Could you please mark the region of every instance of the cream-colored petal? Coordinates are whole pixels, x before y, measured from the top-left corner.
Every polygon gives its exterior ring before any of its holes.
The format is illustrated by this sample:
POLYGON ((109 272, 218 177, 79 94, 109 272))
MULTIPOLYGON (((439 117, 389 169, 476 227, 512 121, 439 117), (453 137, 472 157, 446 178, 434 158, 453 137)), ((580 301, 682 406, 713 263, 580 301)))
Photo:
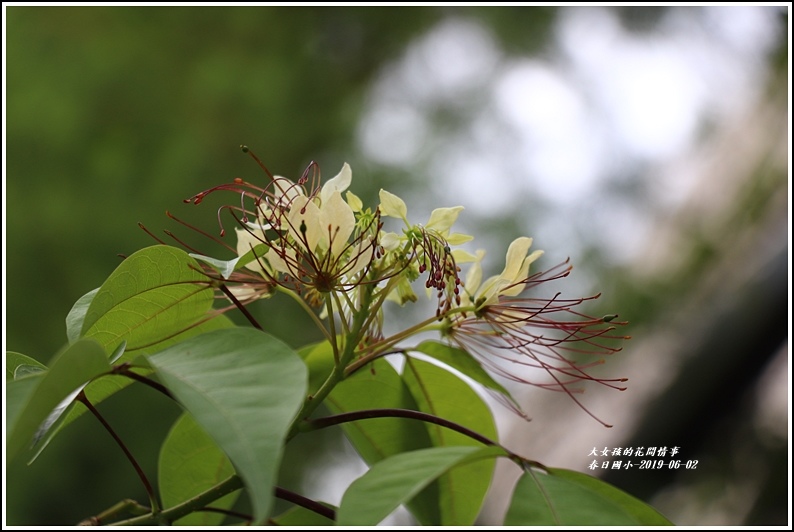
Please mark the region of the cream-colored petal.
POLYGON ((426 226, 428 229, 432 229, 442 233, 449 231, 456 220, 457 220, 459 213, 465 208, 461 206, 449 208, 438 208, 432 211, 430 218, 426 226))
POLYGON ((347 191, 346 194, 347 203, 349 204, 353 212, 360 212, 363 208, 363 203, 361 199, 350 191, 347 191))
POLYGON ((451 245, 459 245, 470 241, 474 239, 473 236, 460 233, 453 233, 445 237, 446 241, 451 245))
POLYGON ((350 251, 353 253, 350 257, 351 264, 349 262, 345 267, 344 275, 349 279, 371 263, 374 256, 374 246, 367 241, 360 241, 357 249, 350 251))
POLYGON ((533 241, 532 238, 524 237, 519 237, 513 241, 510 245, 506 255, 506 266, 500 277, 509 284, 519 280, 518 278, 521 272, 523 262, 533 241))
POLYGON ((230 291, 238 301, 243 302, 250 300, 259 296, 259 292, 254 288, 250 286, 246 285, 234 285, 228 287, 230 291))
POLYGON ((392 232, 382 232, 380 236, 380 244, 387 252, 392 251, 398 248, 404 239, 397 234, 392 232))
POLYGON ((330 247, 333 256, 339 256, 346 246, 355 226, 355 217, 351 208, 343 199, 339 191, 335 191, 320 208, 319 222, 322 233, 321 241, 326 249, 330 247), (329 235, 332 242, 329 246, 329 235))
POLYGON ((305 249, 308 244, 307 251, 312 252, 316 249, 317 245, 323 237, 323 231, 321 230, 320 213, 319 207, 310 199, 304 196, 299 196, 293 202, 288 214, 289 226, 290 235, 305 249))
POLYGON ((410 282, 405 277, 401 277, 394 289, 388 294, 386 299, 393 301, 402 306, 407 302, 417 302, 417 297, 410 282))
POLYGON ((515 279, 512 280, 511 286, 510 286, 502 291, 502 295, 513 297, 519 295, 527 286, 521 282, 529 277, 529 269, 531 264, 544 253, 542 250, 535 250, 523 260, 521 268, 515 279))
POLYGON ((476 302, 483 298, 486 305, 494 303, 498 300, 498 296, 500 291, 506 283, 500 276, 492 276, 483 283, 475 298, 476 302))
POLYGON ((320 192, 320 199, 323 204, 327 201, 333 193, 337 191, 341 193, 347 189, 350 185, 352 180, 352 171, 348 163, 344 163, 340 172, 333 178, 327 181, 323 186, 320 192))
MULTIPOLYGON (((265 257, 272 268, 276 271, 289 274, 293 274, 292 270, 281 256, 271 247, 265 255, 265 257)), ((293 250, 287 250, 288 257, 293 262, 295 256, 293 250)))
POLYGON ((380 203, 380 211, 383 216, 386 216, 400 218, 407 221, 406 219, 407 215, 407 207, 403 200, 385 190, 381 189, 379 193, 380 203))
POLYGON ((452 250, 452 255, 455 260, 456 264, 460 264, 469 263, 473 262, 477 260, 477 256, 472 254, 465 250, 459 248, 452 250))
POLYGON ((467 273, 464 283, 465 283, 465 289, 473 298, 480 287, 482 279, 482 269, 481 262, 485 254, 485 250, 477 250, 476 254, 474 258, 474 262, 467 273))
POLYGON ((503 280, 503 285, 506 287, 501 290, 500 295, 508 296, 513 297, 519 295, 526 287, 526 285, 520 281, 526 278, 521 279, 508 284, 508 282, 503 280))
MULTIPOLYGON (((251 251, 254 247, 267 241, 263 232, 261 229, 252 229, 251 231, 241 228, 235 228, 237 239, 237 243, 236 250, 239 257, 251 251)), ((258 261, 252 261, 244 266, 250 270, 261 273, 264 273, 262 266, 258 261)))
POLYGON ((274 176, 273 187, 273 192, 276 197, 276 203, 285 206, 289 205, 299 196, 305 196, 303 189, 287 178, 280 176, 274 176))

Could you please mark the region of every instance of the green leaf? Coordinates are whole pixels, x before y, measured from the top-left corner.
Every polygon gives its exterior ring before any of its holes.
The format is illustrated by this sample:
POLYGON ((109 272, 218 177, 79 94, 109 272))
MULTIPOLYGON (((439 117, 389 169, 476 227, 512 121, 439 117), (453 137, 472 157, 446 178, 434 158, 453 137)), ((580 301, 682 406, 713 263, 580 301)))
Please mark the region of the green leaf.
POLYGON ((561 469, 549 469, 548 473, 536 470, 527 471, 519 480, 514 491, 512 500, 505 519, 504 526, 664 526, 673 524, 650 506, 613 486, 595 478, 578 472, 561 469))
POLYGON ((33 365, 22 364, 22 365, 17 366, 14 372, 14 380, 18 380, 27 376, 33 375, 47 370, 42 368, 41 366, 33 365))
POLYGON ((333 348, 327 340, 318 343, 305 346, 297 351, 308 368, 309 376, 309 383, 308 388, 310 394, 315 394, 332 372, 334 368, 333 348))
POLYGON ((70 344, 75 342, 80 338, 86 313, 90 305, 100 288, 96 288, 82 296, 76 301, 66 318, 66 323, 67 337, 70 344))
MULTIPOLYGON (((418 410, 416 403, 397 372, 385 359, 379 358, 338 384, 324 402, 333 413, 353 412, 378 408, 402 408, 410 410, 418 410)), ((429 447, 431 443, 423 423, 415 420, 402 418, 378 418, 345 423, 342 427, 350 440, 365 462, 373 464, 389 456, 407 451, 429 447)))
POLYGON ((80 336, 94 338, 109 351, 113 349, 123 340, 127 340, 127 355, 163 341, 187 329, 205 319, 213 301, 213 291, 197 263, 183 251, 169 246, 157 245, 140 250, 123 261, 97 291, 86 311, 80 336))
MULTIPOLYGON (((388 361, 380 357, 338 384, 330 394, 324 403, 332 413, 343 413, 371 409, 399 409, 418 410, 418 406, 400 376, 388 361)), ((432 446, 425 424, 419 421, 403 418, 384 418, 357 421, 343 424, 342 428, 351 443, 367 464, 372 465, 387 457, 408 451, 432 446)), ((410 510, 423 525, 439 524, 440 520, 437 486, 431 487, 411 504, 410 510)))
MULTIPOLYGON (((235 474, 234 468, 224 453, 206 432, 195 421, 189 414, 185 413, 174 423, 161 448, 158 465, 158 478, 163 507, 166 509, 188 500, 235 474)), ((173 522, 177 525, 198 526, 216 526, 222 524, 225 515, 214 512, 196 512, 173 522)), ((233 506, 239 495, 239 490, 212 502, 212 508, 229 509, 233 506)))
POLYGON ((222 260, 198 254, 190 253, 190 256, 211 266, 219 272, 224 279, 228 279, 234 271, 238 270, 244 267, 248 264, 263 258, 270 247, 265 244, 258 244, 252 249, 242 255, 229 260, 222 260))
POLYGON ((93 378, 110 370, 105 353, 101 346, 92 340, 82 340, 76 342, 54 357, 47 371, 15 381, 7 383, 7 399, 8 403, 7 420, 7 452, 9 458, 17 454, 29 443, 41 424, 58 404, 67 396, 93 378))
MULTIPOLYGON (((98 340, 108 354, 125 342, 124 355, 112 362, 119 364, 132 361, 141 354, 154 353, 196 335, 209 331, 233 327, 232 321, 222 315, 212 316, 213 291, 207 285, 208 278, 201 273, 198 264, 183 251, 169 246, 157 245, 140 250, 122 262, 101 287, 82 296, 74 305, 67 318, 67 335, 72 343, 79 336, 98 340)), ((110 376, 90 384, 85 390, 86 396, 95 405, 132 383, 131 379, 121 376, 110 376)), ((36 443, 33 462, 59 431, 88 410, 81 404, 72 404, 60 418, 50 420, 52 425, 47 434, 36 443)))
POLYGON ((508 390, 496 381, 491 376, 474 357, 464 350, 435 341, 427 340, 418 345, 415 350, 430 356, 448 366, 456 370, 495 393, 502 396, 508 401, 521 413, 520 407, 508 390))
POLYGON ((228 456, 243 480, 251 498, 256 522, 261 524, 269 516, 278 466, 282 456, 285 436, 305 397, 307 376, 306 367, 297 355, 284 343, 263 332, 252 329, 237 328, 214 331, 188 340, 148 358, 160 378, 177 399, 228 456))
MULTIPOLYGON (((58 418, 48 418, 49 425, 41 427, 48 432, 40 434, 34 447, 34 452, 29 462, 35 461, 38 457, 60 431, 88 410, 82 403, 71 403, 58 418)), ((95 405, 134 382, 127 377, 115 375, 110 375, 89 384, 85 389, 86 397, 95 405)), ((234 327, 233 323, 226 316, 220 315, 158 345, 163 348, 177 344, 183 340, 202 333, 227 328, 234 327)), ((138 367, 136 372, 142 375, 146 375, 152 371, 149 367, 147 371, 140 371, 144 361, 147 366, 148 362, 141 354, 149 351, 153 348, 136 351, 137 355, 123 356, 114 363, 131 362, 138 367)), ((118 349, 109 359, 113 360, 113 358, 118 349)))
POLYGON ((31 374, 48 369, 47 367, 36 360, 21 353, 6 351, 6 380, 15 380, 31 374))
MULTIPOLYGON (((301 506, 295 505, 278 516, 272 518, 272 522, 276 525, 281 526, 326 527, 335 526, 335 522, 313 511, 307 509, 301 506)), ((320 503, 328 508, 336 511, 336 507, 324 503, 320 503)))
MULTIPOLYGON (((403 374, 403 378, 422 412, 426 412, 459 424, 493 440, 498 438, 492 414, 489 408, 467 383, 448 371, 428 362, 408 357, 403 374)), ((480 510, 491 481, 495 464, 493 461, 479 461, 450 470, 438 479, 440 518, 439 526, 472 526, 480 510)), ((458 432, 433 424, 426 424, 434 447, 453 446, 485 446, 458 432)))
MULTIPOLYGON (((351 412, 368 409, 396 408, 414 410, 418 410, 416 403, 397 372, 385 359, 379 358, 337 385, 326 400, 326 404, 333 413, 351 412)), ((423 423, 415 420, 400 418, 379 418, 362 420, 344 424, 343 428, 357 450, 368 464, 373 464, 389 456, 410 450, 419 449, 430 446, 431 442, 423 423)))
MULTIPOLYGON (((41 382, 44 376, 42 373, 32 375, 13 381, 6 382, 5 397, 6 414, 7 440, 11 435, 11 429, 16 423, 25 407, 30 401, 41 382)), ((9 448, 8 460, 12 459, 9 448)))
POLYGON ((405 504, 434 480, 456 466, 474 461, 506 455, 505 451, 499 447, 466 447, 449 447, 425 449, 404 453, 390 457, 372 466, 370 470, 352 483, 343 496, 337 516, 337 525, 342 526, 375 526, 401 504, 405 504))

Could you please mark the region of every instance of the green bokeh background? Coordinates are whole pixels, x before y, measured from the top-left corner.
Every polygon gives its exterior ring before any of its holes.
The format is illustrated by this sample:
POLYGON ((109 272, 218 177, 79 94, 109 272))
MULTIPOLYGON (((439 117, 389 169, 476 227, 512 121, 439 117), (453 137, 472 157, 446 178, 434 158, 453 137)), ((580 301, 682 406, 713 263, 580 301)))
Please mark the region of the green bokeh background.
MULTIPOLYGON (((215 215, 212 205, 184 205, 182 200, 201 190, 237 177, 264 182, 263 172, 238 148, 247 143, 274 173, 295 177, 314 159, 329 178, 347 161, 353 167, 356 194, 374 200, 378 189, 398 183, 422 191, 422 183, 374 164, 355 150, 355 131, 371 84, 381 67, 399 56, 411 40, 445 17, 470 17, 489 27, 506 53, 527 57, 542 50, 557 12, 551 8, 497 8, 93 7, 11 7, 6 9, 6 206, 6 308, 4 338, 7 348, 46 361, 66 343, 64 319, 76 298, 98 286, 126 255, 155 242, 135 225, 140 221, 153 231, 179 228, 163 214, 167 211, 214 232, 215 215)), ((30 467, 17 463, 6 464, 6 522, 10 524, 70 525, 127 497, 146 500, 136 478, 108 436, 87 415, 72 426, 30 467)), ((143 387, 131 387, 106 402, 102 407, 148 472, 156 469, 157 447, 179 410, 143 387)), ((658 313, 669 302, 670 284, 628 286, 615 279, 605 279, 605 290, 613 287, 633 316, 658 313)), ((264 326, 297 347, 317 338, 309 325, 273 301, 255 308, 264 326)), ((719 250, 706 249, 687 277, 676 280, 680 295, 719 250)), ((622 13, 640 31, 659 17, 659 11, 622 13)), ((511 223, 508 215, 499 222, 487 221, 492 236, 511 223)), ((299 454, 316 443, 298 440, 291 456, 299 454)), ((787 56, 784 52, 768 59, 784 71, 787 56)), ((300 471, 285 480, 285 485, 299 485, 300 471)), ((758 522, 769 524, 766 513, 758 522)), ((779 506, 770 515, 779 516, 779 506)))

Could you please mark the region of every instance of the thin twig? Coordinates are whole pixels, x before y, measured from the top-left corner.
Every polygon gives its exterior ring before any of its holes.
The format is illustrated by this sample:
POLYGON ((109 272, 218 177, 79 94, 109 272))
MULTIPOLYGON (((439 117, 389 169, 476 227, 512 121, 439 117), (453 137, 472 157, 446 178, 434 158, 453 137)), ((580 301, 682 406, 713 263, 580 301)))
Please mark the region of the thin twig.
POLYGON ((152 513, 155 514, 159 512, 160 506, 158 502, 154 491, 151 484, 140 466, 125 444, 117 434, 88 399, 82 390, 76 399, 82 403, 100 422, 118 444, 134 468, 144 486, 149 497, 152 508, 152 513))
POLYGON ((275 497, 288 501, 305 508, 331 520, 336 521, 336 515, 334 510, 323 505, 311 499, 309 499, 301 495, 279 487, 275 487, 275 497))
POLYGON ((233 294, 228 287, 224 284, 220 284, 219 288, 234 304, 243 314, 254 327, 260 330, 264 330, 258 322, 248 310, 233 294))

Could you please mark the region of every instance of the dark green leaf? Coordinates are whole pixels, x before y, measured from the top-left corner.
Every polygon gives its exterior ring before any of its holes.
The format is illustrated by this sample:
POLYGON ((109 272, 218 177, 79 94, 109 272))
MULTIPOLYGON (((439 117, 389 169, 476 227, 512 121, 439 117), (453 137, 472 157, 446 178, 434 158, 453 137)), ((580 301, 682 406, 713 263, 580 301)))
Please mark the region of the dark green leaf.
MULTIPOLYGON (((98 340, 108 354, 117 349, 123 344, 124 354, 113 363, 129 362, 140 355, 156 352, 190 337, 206 332, 234 326, 229 319, 221 315, 212 316, 213 291, 207 285, 208 278, 201 273, 198 264, 183 251, 169 246, 158 245, 142 249, 124 260, 100 287, 82 296, 74 305, 67 318, 67 335, 72 343, 79 336, 98 340)), ((85 389, 86 396, 95 405, 132 383, 124 376, 111 376, 92 383, 85 389)), ((35 452, 31 461, 36 459, 58 432, 88 410, 81 404, 74 404, 59 418, 50 420, 53 425, 47 434, 37 442, 35 452)))
MULTIPOLYGON (((492 440, 497 440, 497 432, 490 409, 469 385, 448 371, 428 362, 408 357, 403 374, 403 378, 417 403, 420 410, 462 425, 492 440)), ((493 461, 479 461, 463 466, 457 467, 441 476, 438 480, 441 526, 473 526, 489 487, 495 465, 493 461)), ((426 424, 433 446, 479 446, 483 445, 460 433, 434 424, 426 424)))
POLYGON ((426 354, 454 369, 490 390, 502 396, 520 411, 520 407, 510 394, 508 390, 491 377, 478 361, 471 355, 467 351, 435 341, 427 340, 416 347, 416 351, 426 354))
MULTIPOLYGON (((219 447, 189 414, 185 413, 174 423, 161 448, 158 465, 158 476, 163 508, 167 509, 185 501, 199 494, 233 475, 235 471, 230 461, 219 447)), ((223 522, 225 515, 214 512, 196 512, 178 520, 173 524, 193 526, 217 526, 223 522)), ((212 502, 212 508, 229 509, 233 506, 239 495, 239 490, 212 502)))
MULTIPOLYGON (((58 433, 75 419, 88 411, 82 403, 72 403, 57 419, 48 418, 49 426, 42 427, 46 432, 38 436, 30 462, 31 464, 36 459, 58 433)), ((93 382, 86 387, 85 392, 89 400, 95 405, 132 383, 130 379, 124 376, 110 375, 100 380, 93 382)), ((232 327, 233 323, 225 316, 221 315, 199 325, 156 346, 162 348, 177 344, 184 339, 206 332, 232 327)), ((142 356, 142 353, 150 352, 152 348, 148 348, 129 355, 125 354, 117 362, 129 361, 133 356, 132 363, 143 360, 148 364, 142 356)), ((139 374, 145 375, 152 371, 142 371, 138 369, 139 374)))
POLYGON ((253 262, 263 258, 269 248, 266 244, 258 244, 252 249, 242 255, 229 260, 222 260, 198 254, 191 253, 190 256, 211 266, 219 272, 224 279, 228 279, 234 271, 238 270, 253 262))
MULTIPOLYGON (((414 410, 419 409, 409 391, 394 368, 385 360, 380 358, 337 385, 326 400, 326 404, 332 412, 337 413, 379 408, 396 408, 414 410)), ((429 447, 431 443, 423 422, 401 418, 377 418, 345 423, 343 427, 350 440, 367 463, 373 464, 389 456, 411 450, 429 447)))
POLYGON ((13 380, 18 379, 38 371, 47 370, 46 366, 34 359, 20 353, 7 351, 6 354, 6 380, 13 380), (21 371, 20 368, 26 368, 21 371))
POLYGON ((337 524, 341 526, 375 526, 401 504, 407 503, 426 486, 453 467, 474 461, 506 455, 503 449, 499 447, 443 447, 417 450, 389 457, 376 464, 366 473, 351 484, 342 499, 337 517, 337 524))
POLYGON ((158 245, 143 249, 133 254, 122 262, 97 291, 86 312, 80 336, 94 338, 110 352, 123 340, 127 340, 127 354, 161 342, 197 324, 206 318, 213 299, 213 292, 208 283, 208 279, 200 270, 198 264, 183 251, 169 246, 158 245))
MULTIPOLYGON (((301 506, 294 506, 276 517, 272 518, 273 523, 279 526, 327 527, 334 526, 335 522, 313 511, 307 509, 301 506)), ((336 507, 323 503, 322 504, 332 510, 336 511, 336 507)))
POLYGON ((23 364, 18 366, 17 366, 14 372, 14 380, 18 380, 27 376, 39 373, 46 371, 46 369, 36 365, 29 365, 23 364))
POLYGON ((505 526, 663 526, 672 524, 657 511, 645 503, 610 485, 593 477, 573 471, 561 469, 550 469, 548 473, 531 469, 520 478, 514 491, 510 507, 505 518, 505 526))
POLYGON ((299 349, 298 353, 304 361, 308 369, 309 375, 309 393, 315 394, 320 387, 326 380, 334 369, 334 363, 333 350, 331 344, 327 341, 323 341, 318 343, 309 345, 299 349))
POLYGON ((100 288, 96 288, 82 296, 76 301, 66 318, 66 326, 67 336, 69 343, 73 343, 80 338, 86 313, 90 305, 100 288))
MULTIPOLYGON (((6 381, 5 397, 6 415, 7 438, 11 436, 11 428, 14 427, 26 405, 30 402, 32 397, 44 376, 43 372, 25 377, 15 381, 6 381)), ((11 458, 9 448, 9 459, 11 458)))
MULTIPOLYGON (((324 402, 332 413, 340 413, 371 409, 399 409, 418 410, 418 406, 396 370, 384 358, 379 358, 338 384, 324 402)), ((350 442, 368 464, 372 465, 387 457, 408 451, 432 446, 425 424, 419 421, 402 418, 385 417, 346 423, 342 426, 350 442)), ((440 520, 437 486, 433 485, 410 505, 410 510, 421 523, 427 525, 438 524, 440 520)))
POLYGON ((210 332, 183 342, 149 358, 159 377, 178 400, 229 457, 242 478, 251 497, 256 521, 261 524, 269 515, 276 476, 289 426, 305 398, 307 377, 305 365, 287 345, 263 332, 251 329, 236 328, 210 332))
POLYGON ((8 383, 7 442, 7 456, 12 457, 28 445, 41 424, 59 403, 70 394, 91 379, 110 370, 105 352, 100 345, 91 340, 79 340, 54 357, 47 371, 8 383), (35 385, 31 384, 35 379, 35 385))

